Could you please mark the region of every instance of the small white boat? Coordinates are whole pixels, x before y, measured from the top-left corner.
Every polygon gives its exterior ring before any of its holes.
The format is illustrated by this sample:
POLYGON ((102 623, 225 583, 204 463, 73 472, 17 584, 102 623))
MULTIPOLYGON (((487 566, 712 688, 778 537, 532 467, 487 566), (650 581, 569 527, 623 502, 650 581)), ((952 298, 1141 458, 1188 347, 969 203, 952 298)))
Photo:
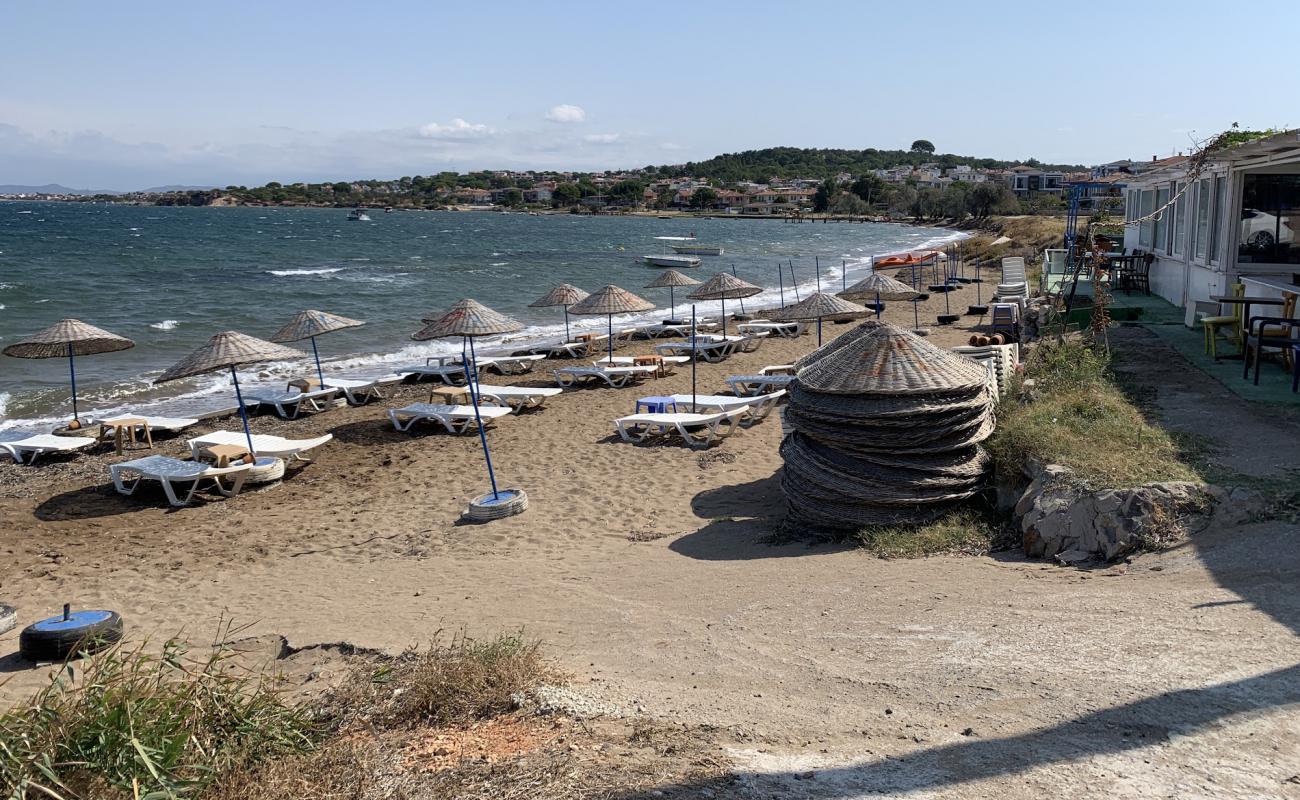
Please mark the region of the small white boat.
POLYGON ((670 245, 673 251, 680 254, 719 256, 723 255, 723 248, 719 246, 700 244, 684 243, 686 244, 674 244, 670 245))
POLYGON ((644 262, 652 266, 674 268, 690 268, 697 267, 701 264, 701 260, 698 256, 690 255, 648 255, 643 258, 644 262))
POLYGON ((358 208, 349 213, 347 220, 350 221, 371 221, 371 219, 365 212, 358 208))
POLYGON ((659 236, 655 239, 664 242, 664 253, 660 255, 648 255, 643 257, 644 262, 650 266, 674 268, 691 268, 700 266, 701 259, 694 255, 672 255, 667 252, 670 245, 676 248, 679 244, 684 245, 694 242, 694 237, 666 236, 659 236))

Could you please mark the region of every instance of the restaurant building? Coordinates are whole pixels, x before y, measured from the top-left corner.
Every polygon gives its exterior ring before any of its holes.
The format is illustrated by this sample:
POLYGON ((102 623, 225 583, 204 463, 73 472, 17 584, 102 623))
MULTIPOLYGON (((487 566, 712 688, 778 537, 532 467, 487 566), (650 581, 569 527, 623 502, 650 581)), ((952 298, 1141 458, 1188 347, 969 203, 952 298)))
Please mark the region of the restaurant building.
POLYGON ((1184 309, 1186 325, 1195 326, 1197 303, 1208 303, 1210 296, 1228 294, 1230 285, 1241 279, 1250 295, 1278 297, 1285 291, 1300 291, 1300 241, 1295 234, 1300 227, 1300 131, 1292 130, 1232 147, 1212 156, 1198 174, 1191 174, 1189 157, 1166 159, 1159 167, 1126 179, 1125 220, 1141 219, 1176 198, 1176 202, 1157 218, 1125 227, 1125 250, 1154 254, 1149 277, 1152 291, 1184 309))

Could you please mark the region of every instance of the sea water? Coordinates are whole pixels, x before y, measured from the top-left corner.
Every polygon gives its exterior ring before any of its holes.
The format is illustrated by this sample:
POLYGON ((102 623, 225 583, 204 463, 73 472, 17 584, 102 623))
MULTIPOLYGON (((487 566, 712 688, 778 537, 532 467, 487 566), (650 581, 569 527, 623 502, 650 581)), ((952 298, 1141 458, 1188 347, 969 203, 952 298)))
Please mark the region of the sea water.
MULTIPOLYGON (((409 335, 460 298, 472 297, 527 326, 512 337, 557 338, 563 334, 562 310, 528 306, 558 282, 569 282, 591 292, 612 282, 657 304, 656 311, 614 319, 615 325, 690 314, 689 289, 676 291, 676 306, 669 310, 667 289, 643 289, 661 270, 644 264, 641 257, 666 252, 654 237, 696 235, 700 242, 724 247, 721 257, 701 256, 701 267, 685 271, 702 282, 723 269, 767 290, 746 302, 752 306, 777 304, 782 284, 787 302, 821 287, 834 290, 867 274, 870 256, 932 245, 959 236, 953 232, 898 224, 788 223, 779 220, 659 218, 476 212, 371 211, 371 222, 348 221, 346 209, 154 207, 83 203, 0 202, 0 349, 64 317, 74 317, 136 341, 133 349, 76 359, 80 408, 91 416, 131 409, 190 414, 232 405, 228 372, 154 386, 153 379, 217 332, 229 329, 267 339, 301 309, 316 309, 366 321, 366 326, 318 338, 327 375, 377 376, 437 354, 460 351, 460 341, 412 342, 409 335)), ((68 365, 65 359, 27 360, 0 356, 0 428, 50 423, 68 416, 68 365)), ((287 377, 307 371, 306 362, 251 366, 240 371, 241 384, 283 387, 287 377)), ((571 317, 575 330, 604 329, 606 318, 571 317)), ((698 302, 698 313, 717 315, 718 302, 698 302)), ((488 339, 479 348, 489 352, 497 342, 488 339)), ((291 345, 311 351, 308 341, 291 345)))

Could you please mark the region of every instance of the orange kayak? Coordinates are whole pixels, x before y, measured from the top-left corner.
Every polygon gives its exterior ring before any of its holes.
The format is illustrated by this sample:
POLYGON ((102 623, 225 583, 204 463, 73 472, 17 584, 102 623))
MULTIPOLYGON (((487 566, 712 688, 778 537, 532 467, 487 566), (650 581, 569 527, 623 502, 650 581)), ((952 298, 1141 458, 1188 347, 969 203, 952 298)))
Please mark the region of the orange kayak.
POLYGON ((926 251, 918 251, 881 257, 874 260, 875 268, 908 267, 933 263, 938 255, 938 251, 928 250, 926 251))

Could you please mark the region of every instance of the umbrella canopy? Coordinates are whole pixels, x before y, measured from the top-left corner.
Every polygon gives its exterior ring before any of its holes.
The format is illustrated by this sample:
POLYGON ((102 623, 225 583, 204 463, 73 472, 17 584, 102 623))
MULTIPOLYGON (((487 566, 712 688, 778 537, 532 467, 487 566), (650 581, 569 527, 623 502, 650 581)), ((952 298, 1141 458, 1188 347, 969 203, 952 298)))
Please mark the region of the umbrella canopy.
POLYGON ((75 319, 64 319, 26 339, 4 348, 3 353, 12 357, 34 359, 57 357, 68 357, 74 419, 74 427, 79 427, 75 366, 74 357, 78 355, 90 355, 124 350, 135 346, 133 341, 75 319))
POLYGON ((248 364, 304 357, 303 352, 233 331, 224 331, 212 336, 207 343, 165 371, 154 382, 160 383, 229 368, 231 374, 250 455, 255 453, 246 411, 238 381, 236 367, 248 364))
POLYGON ((621 313, 632 313, 654 309, 654 304, 613 284, 609 284, 569 308, 570 313, 591 315, 596 314, 611 315, 621 313))
POLYGON ((297 313, 292 320, 271 338, 271 342, 286 342, 310 339, 321 388, 327 388, 316 343, 316 337, 325 333, 363 326, 364 322, 316 310, 308 310, 297 313))
POLYGON ((609 284, 568 309, 571 314, 603 314, 607 316, 609 329, 608 350, 611 360, 613 355, 612 315, 618 313, 632 313, 654 309, 654 304, 613 284, 609 284))
POLYGON ((821 330, 822 320, 828 317, 836 319, 853 319, 868 316, 872 313, 865 307, 825 292, 816 292, 797 303, 774 312, 769 316, 776 321, 788 321, 816 319, 818 324, 818 343, 820 347, 822 335, 821 330))
POLYGON ((568 307, 590 296, 586 291, 567 283, 563 283, 558 285, 536 301, 530 304, 530 307, 550 307, 558 305, 564 307, 565 331, 566 342, 570 340, 570 335, 568 315, 568 307))
POLYGON ((676 270, 669 269, 662 272, 651 282, 645 285, 643 288, 677 288, 686 286, 699 285, 701 282, 682 273, 676 270))
POLYGON ((316 310, 306 310, 297 313, 292 320, 271 337, 270 341, 280 343, 296 341, 307 339, 335 331, 359 327, 365 324, 364 322, 316 310))
POLYGON ((837 294, 840 297, 854 302, 875 300, 886 301, 913 300, 921 294, 905 283, 903 283, 882 273, 874 273, 837 294))
POLYGON ((19 358, 36 359, 98 354, 123 350, 135 347, 133 341, 75 319, 64 319, 21 341, 4 348, 3 354, 19 358))
POLYGON ((472 299, 464 299, 454 304, 446 313, 435 319, 422 321, 428 323, 426 327, 412 335, 412 339, 420 341, 453 336, 472 337, 496 335, 516 332, 523 328, 522 324, 472 299))
POLYGON ((165 371, 154 382, 160 383, 229 368, 256 363, 305 357, 304 352, 233 331, 224 331, 212 336, 207 343, 165 371))
POLYGON ((797 365, 799 382, 803 387, 819 393, 867 395, 906 395, 968 393, 981 391, 988 381, 987 370, 982 364, 933 344, 901 328, 882 323, 864 325, 846 334, 825 350, 807 357, 797 365))
POLYGON ((740 279, 727 272, 720 272, 689 295, 692 299, 703 300, 717 300, 736 299, 753 296, 762 292, 762 288, 740 279))
POLYGON ((558 306, 570 306, 588 297, 589 293, 577 287, 567 283, 562 283, 553 288, 529 306, 534 308, 558 306))

